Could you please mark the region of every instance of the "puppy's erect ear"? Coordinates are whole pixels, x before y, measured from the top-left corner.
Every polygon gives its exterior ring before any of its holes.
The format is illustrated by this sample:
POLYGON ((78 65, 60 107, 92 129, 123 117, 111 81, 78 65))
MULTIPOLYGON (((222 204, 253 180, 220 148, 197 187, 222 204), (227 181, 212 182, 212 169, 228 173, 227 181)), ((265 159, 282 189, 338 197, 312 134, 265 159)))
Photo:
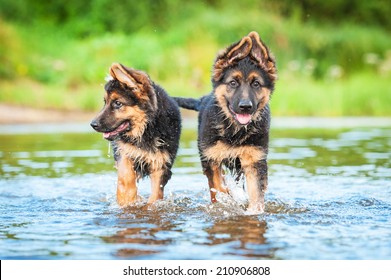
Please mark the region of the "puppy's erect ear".
POLYGON ((226 58, 229 59, 229 63, 233 63, 235 61, 242 59, 248 55, 250 51, 252 46, 252 42, 250 38, 248 37, 244 37, 238 44, 234 45, 227 49, 228 53, 227 52, 226 58))
POLYGON ((246 57, 250 53, 252 45, 252 41, 249 36, 244 37, 238 42, 230 46, 224 50, 217 56, 213 69, 213 81, 217 81, 221 79, 224 69, 234 64, 238 61, 246 57))
POLYGON ((274 58, 267 47, 262 41, 259 36, 257 32, 253 31, 248 34, 249 39, 250 37, 252 41, 252 47, 250 53, 251 58, 254 60, 262 67, 267 71, 272 81, 275 81, 277 78, 277 72, 274 58))
POLYGON ((131 69, 128 68, 118 63, 113 63, 111 67, 110 68, 110 75, 115 79, 122 83, 127 85, 130 88, 136 88, 138 87, 137 82, 134 78, 130 73, 131 69))
POLYGON ((136 96, 141 99, 145 99, 145 100, 149 99, 148 95, 152 93, 153 89, 151 81, 148 75, 144 72, 127 67, 118 63, 114 63, 110 68, 110 75, 115 79, 129 87, 136 96))

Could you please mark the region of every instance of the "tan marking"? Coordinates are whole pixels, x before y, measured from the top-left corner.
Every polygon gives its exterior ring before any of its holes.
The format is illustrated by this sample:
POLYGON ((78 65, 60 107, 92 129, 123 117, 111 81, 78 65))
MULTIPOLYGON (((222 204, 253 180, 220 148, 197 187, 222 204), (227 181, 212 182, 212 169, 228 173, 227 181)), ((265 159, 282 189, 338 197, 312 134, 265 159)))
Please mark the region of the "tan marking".
MULTIPOLYGON (((114 110, 113 115, 113 119, 118 120, 130 120, 132 123, 132 128, 127 134, 129 137, 140 140, 140 139, 144 132, 147 124, 147 116, 144 110, 137 106, 126 106, 126 105, 117 110, 114 110)), ((111 106, 110 103, 113 100, 117 100, 123 103, 126 103, 126 99, 116 92, 112 91, 108 98, 106 92, 105 98, 106 102, 106 106, 111 106)))
POLYGON ((254 80, 258 80, 261 84, 262 85, 264 84, 264 80, 262 76, 256 71, 252 71, 251 74, 250 72, 247 78, 247 81, 250 85, 254 80))
POLYGON ((145 163, 149 165, 152 172, 162 169, 166 164, 170 163, 170 157, 167 151, 161 152, 163 151, 155 151, 157 152, 143 150, 136 146, 126 143, 118 142, 118 150, 121 155, 122 156, 141 163, 145 163))
POLYGON ((122 110, 121 112, 121 116, 119 116, 120 118, 127 119, 131 120, 132 124, 132 128, 127 134, 130 138, 138 139, 138 141, 141 141, 141 138, 144 133, 148 120, 147 121, 147 116, 144 110, 143 110, 137 106, 124 106, 123 112, 122 110))
POLYGON ((222 174, 221 166, 219 164, 212 162, 210 165, 210 170, 206 171, 205 174, 206 175, 208 179, 208 183, 210 190, 211 199, 212 203, 217 202, 216 196, 217 192, 219 192, 228 193, 228 189, 224 186, 224 180, 222 174))
POLYGON ((218 140, 214 146, 207 148, 203 151, 203 157, 207 160, 212 160, 216 162, 220 163, 224 160, 234 160, 238 157, 241 161, 241 164, 244 169, 245 166, 249 166, 254 163, 266 158, 266 154, 259 147, 249 146, 249 145, 233 147, 218 140))
MULTIPOLYGON (((271 92, 270 89, 262 86, 261 90, 262 91, 257 93, 258 97, 257 99, 262 101, 258 104, 258 107, 254 114, 254 119, 258 119, 258 117, 262 110, 268 103, 270 99, 271 92)), ((262 85, 264 84, 264 80, 262 76, 260 76, 258 72, 254 71, 252 71, 248 76, 247 81, 249 84, 255 80, 258 80, 261 84, 262 85)))
POLYGON ((117 100, 123 102, 121 103, 125 103, 126 101, 126 99, 120 94, 119 94, 115 91, 111 91, 109 96, 107 92, 106 95, 106 102, 109 103, 114 100, 117 100))
POLYGON ((243 80, 243 73, 241 71, 237 70, 235 71, 233 71, 227 79, 235 79, 241 81, 243 80))
MULTIPOLYGON (((124 105, 119 109, 114 111, 113 118, 120 120, 131 120, 132 124, 132 128, 127 134, 129 137, 140 140, 141 137, 144 133, 147 123, 147 116, 145 111, 138 106, 128 106, 124 105)), ((111 106, 110 103, 113 100, 117 100, 125 104, 126 104, 126 99, 121 95, 114 91, 108 96, 106 92, 105 98, 106 102, 106 106, 111 106)))
POLYGON ((163 174, 163 170, 160 169, 160 170, 153 171, 150 176, 151 178, 151 194, 148 200, 149 205, 150 204, 155 202, 158 200, 162 200, 164 195, 164 186, 160 185, 162 184, 161 179, 163 174))
POLYGON ((118 171, 117 194, 117 203, 122 207, 127 206, 136 202, 138 198, 136 181, 137 177, 133 167, 133 162, 127 158, 121 157, 117 165, 118 171))
POLYGON ((255 168, 251 166, 247 166, 243 168, 246 180, 247 186, 247 190, 249 198, 249 203, 248 210, 252 212, 263 212, 264 210, 264 193, 267 189, 261 190, 259 186, 265 182, 259 182, 260 179, 255 168))
POLYGON ((266 88, 262 88, 261 95, 262 102, 259 104, 258 109, 260 109, 264 108, 269 101, 270 100, 270 96, 271 92, 270 89, 266 88))
POLYGON ((227 101, 226 98, 231 99, 232 97, 232 93, 227 92, 227 87, 225 84, 221 84, 215 89, 214 93, 216 97, 217 102, 219 106, 222 110, 226 117, 230 119, 234 124, 235 120, 233 116, 228 107, 227 101))
POLYGON ((270 97, 271 93, 270 89, 266 88, 262 88, 261 93, 257 93, 261 95, 260 96, 259 100, 263 100, 258 104, 258 107, 253 116, 254 119, 258 119, 260 114, 262 113, 262 109, 267 105, 270 100, 270 97))

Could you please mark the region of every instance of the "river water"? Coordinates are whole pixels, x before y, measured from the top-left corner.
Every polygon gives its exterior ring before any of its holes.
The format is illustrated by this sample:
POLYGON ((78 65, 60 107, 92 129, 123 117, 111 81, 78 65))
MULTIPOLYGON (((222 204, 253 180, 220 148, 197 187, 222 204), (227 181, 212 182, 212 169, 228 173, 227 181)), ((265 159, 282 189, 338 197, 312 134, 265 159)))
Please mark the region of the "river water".
MULTIPOLYGON (((266 198, 266 212, 261 215, 247 215, 243 206, 246 202, 246 193, 231 178, 227 179, 233 196, 219 196, 220 203, 210 204, 206 177, 202 174, 196 146, 196 130, 194 121, 185 122, 178 158, 173 170, 173 176, 165 190, 165 199, 145 210, 144 203, 124 209, 118 207, 115 200, 116 174, 107 142, 85 124, 27 125, 0 126, 0 259, 391 259, 391 123, 376 125, 376 119, 362 122, 354 119, 313 119, 308 122, 294 119, 277 120, 272 125, 269 159, 269 186, 266 198)), ((139 183, 140 193, 146 200, 150 192, 149 179, 139 183)))

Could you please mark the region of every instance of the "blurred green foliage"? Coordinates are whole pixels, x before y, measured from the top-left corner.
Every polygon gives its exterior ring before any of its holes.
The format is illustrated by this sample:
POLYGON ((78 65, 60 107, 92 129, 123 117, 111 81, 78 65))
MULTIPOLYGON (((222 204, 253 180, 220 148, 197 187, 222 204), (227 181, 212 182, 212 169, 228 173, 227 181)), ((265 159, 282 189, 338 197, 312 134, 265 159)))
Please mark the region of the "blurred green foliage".
POLYGON ((197 1, 165 0, 124 0, 120 1, 104 0, 81 1, 77 0, 51 0, 47 1, 35 0, 1 0, 0 4, 2 8, 0 12, 3 18, 27 24, 38 22, 48 22, 69 28, 71 32, 80 36, 95 35, 104 32, 115 32, 119 30, 126 32, 134 32, 146 26, 153 26, 162 31, 167 30, 171 25, 179 23, 200 12, 204 7, 219 10, 231 7, 239 13, 245 13, 252 9, 256 10, 267 9, 286 17, 298 17, 303 21, 327 22, 334 24, 344 22, 366 25, 375 25, 387 29, 391 29, 391 22, 389 18, 391 7, 388 0, 359 1, 353 0, 331 0, 327 1, 311 0, 305 0, 293 1, 289 0, 257 1, 246 0, 238 1, 211 0, 197 1))
POLYGON ((89 1, 71 0, 29 1, 0 0, 0 102, 4 102, 56 108, 94 110, 100 107, 101 99, 93 92, 101 92, 104 78, 111 63, 116 62, 147 71, 152 78, 166 88, 171 95, 200 96, 210 90, 210 70, 216 53, 222 48, 238 40, 252 30, 256 30, 276 56, 280 79, 277 85, 272 105, 276 114, 335 115, 358 115, 362 114, 389 115, 391 110, 389 77, 391 79, 391 5, 385 0, 360 1, 348 0, 318 1, 314 0, 234 1, 213 0, 195 1, 165 0, 121 0, 95 0, 89 1), (335 102, 331 107, 327 103, 332 97, 335 102))
POLYGON ((311 21, 313 20, 320 23, 325 22, 333 24, 337 24, 347 22, 353 24, 378 26, 385 29, 391 29, 391 22, 389 16, 391 13, 391 6, 388 0, 361 1, 353 0, 331 0, 327 1, 311 0, 301 0, 297 1, 283 0, 273 0, 276 6, 282 15, 289 17, 295 15, 300 17, 304 21, 311 21))

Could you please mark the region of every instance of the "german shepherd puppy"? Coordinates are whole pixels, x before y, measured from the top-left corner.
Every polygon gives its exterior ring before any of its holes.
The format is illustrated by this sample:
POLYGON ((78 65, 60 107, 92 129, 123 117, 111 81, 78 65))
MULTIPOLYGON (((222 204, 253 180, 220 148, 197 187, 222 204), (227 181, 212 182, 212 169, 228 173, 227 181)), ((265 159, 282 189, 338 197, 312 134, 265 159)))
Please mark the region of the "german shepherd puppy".
POLYGON ((170 98, 164 90, 152 81, 146 73, 115 63, 110 68, 110 79, 105 86, 104 106, 100 113, 92 120, 91 125, 97 132, 103 133, 103 137, 111 142, 118 172, 117 195, 117 202, 122 207, 136 202, 138 198, 136 180, 150 175, 152 188, 148 203, 152 203, 163 198, 164 187, 172 175, 171 168, 177 153, 181 128, 181 119, 178 106, 174 100, 170 98))
POLYGON ((264 212, 264 194, 267 188, 267 177, 268 173, 267 162, 270 120, 269 100, 277 77, 275 61, 266 45, 262 42, 256 31, 251 33, 218 54, 213 67, 212 79, 213 91, 210 95, 205 96, 200 99, 184 98, 174 98, 180 107, 199 111, 198 134, 198 144, 203 170, 208 179, 212 203, 216 201, 216 192, 229 193, 224 184, 222 165, 226 166, 236 176, 237 180, 244 174, 246 180, 249 199, 248 211, 258 213, 264 212))

